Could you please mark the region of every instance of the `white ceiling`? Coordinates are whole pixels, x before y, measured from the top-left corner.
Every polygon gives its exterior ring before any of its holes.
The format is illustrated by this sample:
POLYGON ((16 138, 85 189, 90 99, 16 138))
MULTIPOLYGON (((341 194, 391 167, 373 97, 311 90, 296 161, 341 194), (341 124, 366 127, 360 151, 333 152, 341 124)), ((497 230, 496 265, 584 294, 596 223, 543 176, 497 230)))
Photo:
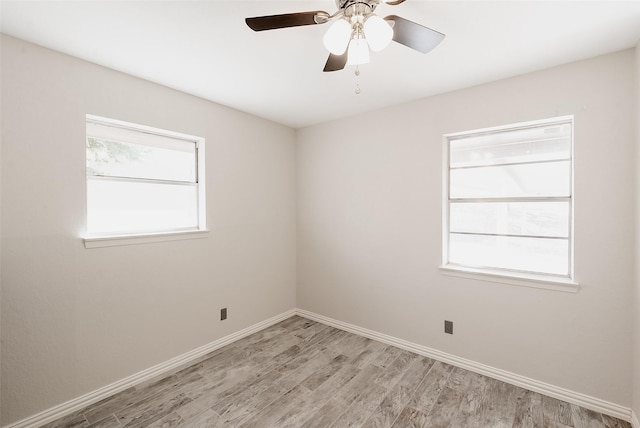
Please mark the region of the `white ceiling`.
POLYGON ((382 52, 372 54, 371 63, 361 67, 361 75, 357 80, 352 67, 333 73, 322 73, 328 54, 321 43, 328 24, 257 32, 245 26, 244 17, 315 10, 336 11, 335 0, 296 1, 250 0, 96 1, 55 1, 1 0, 0 30, 4 33, 296 128, 369 111, 375 109, 632 47, 640 40, 640 1, 455 1, 408 0, 399 6, 380 5, 375 12, 382 17, 395 14, 446 34, 444 41, 430 53, 422 54, 394 42, 382 52), (355 95, 356 82, 362 93, 355 95))

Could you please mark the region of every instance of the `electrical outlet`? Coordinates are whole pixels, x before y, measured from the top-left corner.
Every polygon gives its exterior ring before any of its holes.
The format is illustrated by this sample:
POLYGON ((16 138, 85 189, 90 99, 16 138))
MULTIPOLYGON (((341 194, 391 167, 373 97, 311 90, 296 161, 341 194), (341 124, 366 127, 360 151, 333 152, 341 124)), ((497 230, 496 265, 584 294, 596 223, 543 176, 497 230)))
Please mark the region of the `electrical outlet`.
POLYGON ((222 308, 220 311, 220 320, 226 320, 227 318, 227 308, 222 308))
POLYGON ((453 323, 454 322, 445 320, 444 323, 444 332, 448 334, 453 334, 453 323))

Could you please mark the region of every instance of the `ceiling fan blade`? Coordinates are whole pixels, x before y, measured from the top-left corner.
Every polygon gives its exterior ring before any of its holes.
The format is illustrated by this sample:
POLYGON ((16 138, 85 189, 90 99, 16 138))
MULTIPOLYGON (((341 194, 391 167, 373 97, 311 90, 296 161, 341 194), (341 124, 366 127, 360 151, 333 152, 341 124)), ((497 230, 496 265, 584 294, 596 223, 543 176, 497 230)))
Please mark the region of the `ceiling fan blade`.
POLYGON ((248 26, 255 31, 260 31, 299 26, 314 25, 318 23, 323 23, 328 21, 324 19, 329 17, 329 13, 322 11, 311 11, 309 12, 303 12, 265 16, 246 18, 245 21, 248 26), (321 18, 316 22, 316 17, 321 18))
POLYGON ((394 1, 391 1, 385 2, 386 4, 391 5, 398 5, 402 3, 407 0, 398 0, 394 1))
POLYGON ((324 72, 328 72, 337 71, 344 69, 345 65, 346 65, 348 56, 347 51, 340 55, 330 54, 328 59, 323 70, 324 72))
POLYGON ((385 19, 394 23, 393 28, 393 40, 408 47, 423 53, 427 53, 433 49, 444 39, 445 35, 429 28, 408 20, 395 15, 388 15, 385 19))

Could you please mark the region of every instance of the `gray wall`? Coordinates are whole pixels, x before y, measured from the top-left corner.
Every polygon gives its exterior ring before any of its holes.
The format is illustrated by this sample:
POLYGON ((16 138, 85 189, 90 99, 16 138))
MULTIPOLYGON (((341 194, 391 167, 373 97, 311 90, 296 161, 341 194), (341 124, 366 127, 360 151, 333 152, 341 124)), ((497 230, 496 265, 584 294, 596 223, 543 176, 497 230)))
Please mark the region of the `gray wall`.
POLYGON ((410 103, 298 131, 298 307, 346 322, 627 407, 631 406, 632 298, 634 271, 634 193, 636 129, 634 123, 634 50, 617 53, 410 103), (570 114, 575 114, 575 272, 582 289, 575 294, 446 276, 437 270, 441 260, 442 134, 570 114), (443 334, 444 319, 454 320, 454 336, 443 334))
POLYGON ((295 135, 291 129, 160 86, 5 36, 2 40, 2 263, 2 424, 21 419, 148 368, 295 307, 295 135), (81 237, 85 226, 85 113, 99 115, 204 137, 206 141, 207 216, 211 235, 203 239, 85 250, 81 237), (221 324, 218 309, 228 307, 229 319, 221 324))

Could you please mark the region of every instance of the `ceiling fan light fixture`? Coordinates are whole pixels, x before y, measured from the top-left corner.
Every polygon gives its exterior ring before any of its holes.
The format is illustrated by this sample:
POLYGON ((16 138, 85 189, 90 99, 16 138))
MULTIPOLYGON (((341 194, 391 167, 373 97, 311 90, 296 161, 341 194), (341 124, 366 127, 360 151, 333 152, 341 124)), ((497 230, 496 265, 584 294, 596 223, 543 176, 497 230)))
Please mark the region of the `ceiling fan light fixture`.
POLYGON ((350 23, 344 19, 338 19, 328 29, 323 38, 323 43, 329 52, 336 55, 340 55, 344 53, 349 43, 352 32, 352 28, 350 23))
POLYGON ((369 47, 365 38, 353 38, 350 42, 348 48, 347 65, 359 65, 369 63, 370 61, 369 47))
POLYGON ((375 15, 376 7, 382 3, 394 6, 405 2, 407 0, 336 0, 337 11, 332 14, 321 10, 250 17, 245 19, 246 24, 254 31, 271 30, 294 27, 319 25, 333 21, 324 35, 323 42, 330 54, 322 71, 329 72, 343 70, 346 65, 356 65, 356 72, 360 72, 357 65, 368 63, 371 50, 376 51, 382 50, 392 41, 422 53, 426 53, 432 50, 444 39, 445 35, 422 25, 396 15, 388 15, 383 19, 375 15))
POLYGON ((364 23, 364 31, 366 39, 371 49, 375 52, 380 51, 387 47, 393 38, 393 29, 385 20, 376 15, 370 15, 364 23))

